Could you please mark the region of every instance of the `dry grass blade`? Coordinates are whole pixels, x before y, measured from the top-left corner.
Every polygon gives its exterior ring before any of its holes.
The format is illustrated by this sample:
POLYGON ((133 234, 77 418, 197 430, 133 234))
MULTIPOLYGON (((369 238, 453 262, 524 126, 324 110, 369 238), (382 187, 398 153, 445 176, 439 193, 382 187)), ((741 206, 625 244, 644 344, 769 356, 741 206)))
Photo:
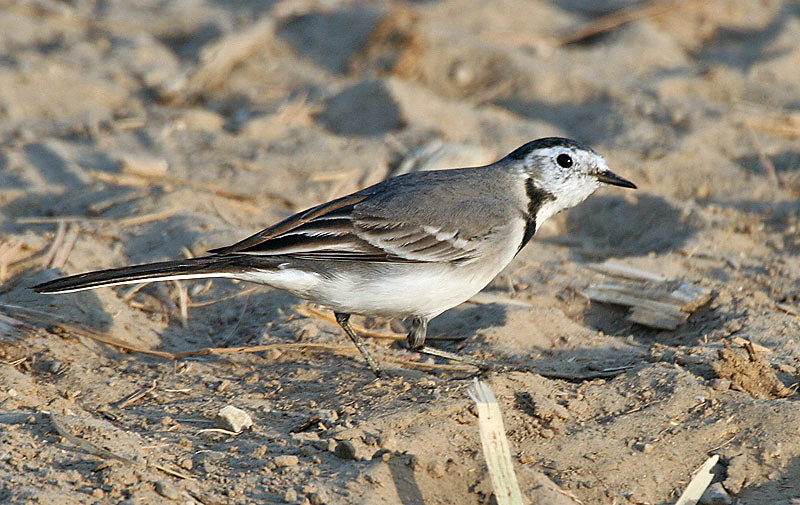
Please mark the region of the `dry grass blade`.
POLYGON ((129 227, 156 221, 160 221, 171 217, 177 213, 177 209, 167 209, 162 211, 129 217, 117 220, 116 223, 123 227, 129 227))
MULTIPOLYGON (((55 236, 48 249, 42 262, 43 268, 48 269, 52 267, 52 263, 57 252, 61 246, 66 232, 66 222, 63 220, 58 220, 57 223, 58 224, 55 236)), ((18 222, 24 223, 26 218, 19 218, 18 222)))
POLYGON ((190 302, 188 306, 191 308, 204 307, 227 301, 240 297, 250 295, 260 288, 255 286, 225 297, 217 299, 206 301, 194 302, 190 302))
POLYGON ((70 224, 66 231, 62 245, 58 249, 51 263, 51 268, 55 268, 59 269, 64 267, 73 249, 79 235, 80 228, 75 224, 70 224))
POLYGON ((176 289, 178 296, 178 306, 181 324, 184 329, 188 326, 188 316, 189 298, 187 290, 184 284, 178 280, 174 280, 173 283, 176 289))
POLYGON ((173 354, 168 352, 145 349, 134 346, 108 335, 86 328, 82 328, 62 322, 59 322, 53 325, 53 326, 63 332, 70 333, 97 341, 103 343, 114 346, 129 352, 133 352, 170 359, 176 359, 173 354))
POLYGON ((607 275, 616 276, 636 280, 658 282, 665 282, 667 279, 662 275, 608 260, 600 264, 591 264, 587 266, 591 269, 607 275))
POLYGON ((479 292, 472 296, 467 302, 479 305, 492 304, 507 305, 525 307, 531 307, 531 304, 522 300, 515 299, 505 295, 495 293, 483 292, 479 292))
POLYGON ((744 121, 755 130, 786 138, 793 139, 800 137, 800 114, 782 111, 778 114, 760 114, 749 111, 745 111, 746 118, 744 121))
POLYGON ((202 429, 197 432, 197 434, 213 433, 217 433, 232 436, 236 436, 240 434, 236 432, 219 428, 208 428, 206 429, 202 429))
MULTIPOLYGON (((50 418, 56 432, 71 443, 96 456, 106 459, 112 459, 136 466, 140 466, 138 462, 132 459, 121 456, 113 452, 103 448, 70 433, 59 420, 59 418, 56 414, 50 413, 50 418)), ((158 464, 148 462, 147 466, 152 468, 182 479, 190 479, 191 477, 158 464)))
POLYGON ((481 440, 495 495, 498 505, 523 505, 522 497, 514 470, 508 442, 506 436, 500 409, 496 399, 488 386, 476 378, 473 385, 468 391, 469 396, 476 402, 479 418, 481 440))
POLYGON ((201 55, 201 62, 191 76, 181 82, 172 90, 168 90, 163 94, 164 98, 176 105, 184 105, 192 102, 206 93, 219 87, 228 77, 233 68, 243 62, 273 37, 275 29, 275 20, 270 16, 265 16, 246 29, 222 38, 203 48, 201 55))
POLYGON ((148 387, 140 389, 140 390, 130 396, 119 404, 117 407, 121 409, 125 408, 139 400, 151 392, 155 390, 157 382, 154 380, 152 385, 148 387))
POLYGON ((91 204, 87 209, 90 214, 99 215, 113 207, 122 204, 131 202, 142 198, 148 195, 149 191, 146 189, 141 189, 120 195, 115 195, 109 198, 103 199, 91 204))
MULTIPOLYGON (((362 335, 367 337, 392 340, 404 340, 408 337, 406 334, 391 332, 373 330, 357 324, 351 323, 352 329, 362 335)), ((303 316, 317 318, 338 326, 335 317, 330 313, 322 311, 310 306, 300 306, 295 308, 295 312, 303 316)), ((451 341, 464 340, 464 337, 429 336, 426 340, 431 341, 451 341)))
POLYGON ((756 152, 761 166, 772 182, 779 187, 781 186, 781 181, 777 174, 774 164, 771 161, 767 156, 762 147, 754 130, 748 121, 743 122, 746 132, 747 132, 752 145, 756 152))
POLYGON ((118 219, 81 216, 38 217, 40 216, 20 217, 15 221, 19 224, 41 224, 64 223, 114 223, 123 227, 127 227, 162 220, 170 217, 177 213, 177 209, 169 209, 167 210, 118 219))
MULTIPOLYGON (((263 352, 271 350, 278 350, 285 351, 289 349, 302 350, 324 350, 351 357, 357 353, 357 349, 351 345, 339 345, 316 343, 288 343, 233 347, 213 348, 206 348, 173 353, 162 351, 143 349, 126 343, 111 336, 87 329, 68 325, 64 323, 57 323, 57 327, 66 332, 71 332, 77 335, 120 348, 126 351, 155 356, 171 360, 175 360, 193 357, 234 354, 263 352)), ((449 365, 430 363, 423 363, 386 357, 380 354, 378 358, 382 361, 427 370, 460 371, 471 371, 472 368, 456 365, 449 365)))
POLYGON ((71 434, 63 425, 59 420, 57 415, 50 413, 50 418, 54 427, 59 434, 70 442, 92 454, 105 459, 112 459, 124 462, 130 464, 136 465, 136 461, 116 454, 98 446, 88 441, 71 434))
POLYGON ((148 466, 161 471, 169 475, 182 479, 192 479, 192 477, 188 475, 182 473, 165 467, 161 465, 153 463, 148 463, 148 466))
POLYGON ((767 354, 772 352, 772 349, 750 341, 750 340, 738 336, 734 336, 729 339, 734 344, 744 348, 749 349, 767 354))
MULTIPOLYGON (((171 360, 176 360, 193 357, 262 352, 273 350, 285 351, 290 349, 301 350, 323 350, 346 356, 352 356, 357 354, 356 348, 351 345, 339 345, 319 343, 284 343, 249 346, 215 348, 211 347, 173 353, 171 352, 146 349, 127 343, 112 336, 95 330, 68 323, 48 313, 11 305, 0 305, 4 311, 14 313, 20 311, 28 315, 24 319, 35 318, 39 326, 47 325, 56 330, 67 334, 71 334, 116 347, 125 351, 154 356, 171 360)), ((381 361, 425 370, 462 371, 471 371, 472 368, 462 366, 431 363, 424 363, 387 357, 382 354, 378 356, 381 361)), ((136 401, 149 392, 147 391, 131 401, 136 401)))
POLYGON ((5 314, 0 314, 0 343, 7 343, 21 340, 33 334, 35 330, 28 324, 24 321, 18 319, 5 314))
POLYGON ((707 459, 701 467, 697 470, 696 474, 680 497, 674 505, 695 505, 700 499, 702 495, 713 479, 714 475, 711 473, 711 469, 715 466, 719 458, 719 455, 713 455, 707 459))
POLYGON ((420 362, 387 357, 380 354, 378 356, 379 361, 400 365, 405 367, 414 368, 426 371, 437 370, 455 372, 474 372, 475 368, 471 365, 461 365, 441 364, 430 362, 420 362))
POLYGON ((574 43, 599 34, 611 31, 623 25, 641 19, 654 18, 677 10, 691 8, 710 0, 682 0, 662 1, 656 0, 643 5, 636 5, 602 16, 579 27, 571 33, 555 40, 555 45, 560 46, 574 43))
MULTIPOLYGON (((375 338, 394 340, 406 340, 406 335, 392 332, 378 331, 369 329, 362 326, 350 323, 353 330, 364 336, 375 338)), ((332 324, 338 325, 334 316, 326 312, 321 311, 309 306, 300 306, 295 309, 295 312, 306 317, 312 317, 324 320, 332 324)))
MULTIPOLYGON (((261 211, 261 208, 249 202, 253 199, 250 195, 230 191, 216 184, 195 181, 167 176, 146 178, 133 173, 111 174, 100 171, 86 171, 95 179, 111 184, 122 186, 132 186, 149 187, 155 185, 163 186, 167 185, 188 187, 206 193, 237 203, 246 211, 261 211)), ((299 208, 298 203, 283 195, 262 190, 259 195, 281 202, 286 208, 299 208)))
POLYGON ((8 277, 8 268, 11 263, 15 261, 18 254, 22 248, 23 244, 20 240, 13 238, 7 241, 0 242, 0 283, 4 283, 8 277))

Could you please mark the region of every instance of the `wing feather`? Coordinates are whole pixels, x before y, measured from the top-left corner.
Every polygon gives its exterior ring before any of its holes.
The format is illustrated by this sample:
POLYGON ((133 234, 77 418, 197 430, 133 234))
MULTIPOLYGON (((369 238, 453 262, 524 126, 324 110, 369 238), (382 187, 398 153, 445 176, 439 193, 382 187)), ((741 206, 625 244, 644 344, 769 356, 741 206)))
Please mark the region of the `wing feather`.
MULTIPOLYGON (((451 215, 431 214, 430 209, 419 209, 413 201, 408 201, 410 191, 392 191, 380 184, 356 193, 312 208, 289 217, 278 223, 231 246, 210 251, 217 254, 248 254, 264 256, 284 255, 297 258, 384 262, 468 262, 477 257, 482 243, 480 229, 467 219, 467 231, 451 228, 451 215)), ((458 216, 497 214, 497 202, 470 195, 469 199, 454 203, 448 210, 458 216)), ((419 185, 412 188, 418 191, 430 191, 432 186, 419 185)))

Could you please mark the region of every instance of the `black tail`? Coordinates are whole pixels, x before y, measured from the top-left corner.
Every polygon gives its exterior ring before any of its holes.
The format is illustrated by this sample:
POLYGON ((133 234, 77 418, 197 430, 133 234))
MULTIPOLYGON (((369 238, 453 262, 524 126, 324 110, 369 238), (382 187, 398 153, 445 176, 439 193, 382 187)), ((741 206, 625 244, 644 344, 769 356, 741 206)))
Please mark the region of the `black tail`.
POLYGON ((89 272, 57 279, 34 286, 30 289, 40 293, 64 293, 92 289, 105 286, 177 279, 205 278, 216 277, 235 277, 237 273, 250 271, 257 267, 264 268, 269 266, 255 263, 268 263, 260 258, 251 257, 242 255, 213 255, 202 257, 180 260, 153 263, 110 269, 89 272))

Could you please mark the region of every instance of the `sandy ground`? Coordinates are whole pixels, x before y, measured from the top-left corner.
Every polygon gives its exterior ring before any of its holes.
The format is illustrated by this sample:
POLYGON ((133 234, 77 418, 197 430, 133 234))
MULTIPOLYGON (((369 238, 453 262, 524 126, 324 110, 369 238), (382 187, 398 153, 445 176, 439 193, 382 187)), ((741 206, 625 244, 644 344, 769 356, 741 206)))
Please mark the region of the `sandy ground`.
MULTIPOLYGON (((799 379, 800 291, 800 6, 789 0, 719 0, 660 2, 658 10, 623 0, 353 2, 339 1, 39 1, 4 2, 0 15, 0 313, 0 503, 107 503, 494 504, 479 437, 476 412, 466 392, 474 373, 431 364, 378 338, 368 344, 392 375, 377 382, 334 325, 310 314, 303 302, 281 292, 222 281, 115 288, 61 296, 34 295, 27 287, 63 274, 196 254, 246 236, 294 212, 406 170, 483 164, 537 136, 574 136, 604 154, 613 170, 640 185, 638 192, 604 189, 586 203, 549 221, 502 275, 484 291, 494 303, 468 303, 433 320, 430 334, 460 339, 433 344, 510 366, 483 376, 500 401, 520 486, 529 504, 673 504, 699 465, 715 453, 716 503, 800 504, 800 410, 793 389, 799 379), (610 282, 651 290, 682 284, 709 291, 710 297, 673 331, 633 323, 625 306, 589 301, 586 291, 610 282), (267 351, 170 360, 130 349, 173 353, 204 348, 273 345, 267 351), (236 436, 213 430, 216 413, 227 404, 247 411, 254 425, 236 436), (646 282, 597 271, 604 261, 665 278, 646 282), (123 346, 101 344, 90 336, 117 339, 123 346)), ((398 322, 360 318, 356 322, 381 331, 402 331, 398 322)))

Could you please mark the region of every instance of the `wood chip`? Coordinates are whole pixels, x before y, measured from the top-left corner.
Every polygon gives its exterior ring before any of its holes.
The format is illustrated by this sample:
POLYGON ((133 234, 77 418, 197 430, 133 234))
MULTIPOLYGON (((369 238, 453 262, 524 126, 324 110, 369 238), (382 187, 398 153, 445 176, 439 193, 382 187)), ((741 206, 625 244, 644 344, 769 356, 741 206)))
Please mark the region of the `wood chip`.
POLYGON ((633 322, 658 329, 673 330, 685 321, 693 311, 708 302, 711 294, 711 288, 686 284, 662 283, 606 283, 583 290, 583 295, 596 302, 613 304, 626 306, 632 309, 627 318, 633 322))

